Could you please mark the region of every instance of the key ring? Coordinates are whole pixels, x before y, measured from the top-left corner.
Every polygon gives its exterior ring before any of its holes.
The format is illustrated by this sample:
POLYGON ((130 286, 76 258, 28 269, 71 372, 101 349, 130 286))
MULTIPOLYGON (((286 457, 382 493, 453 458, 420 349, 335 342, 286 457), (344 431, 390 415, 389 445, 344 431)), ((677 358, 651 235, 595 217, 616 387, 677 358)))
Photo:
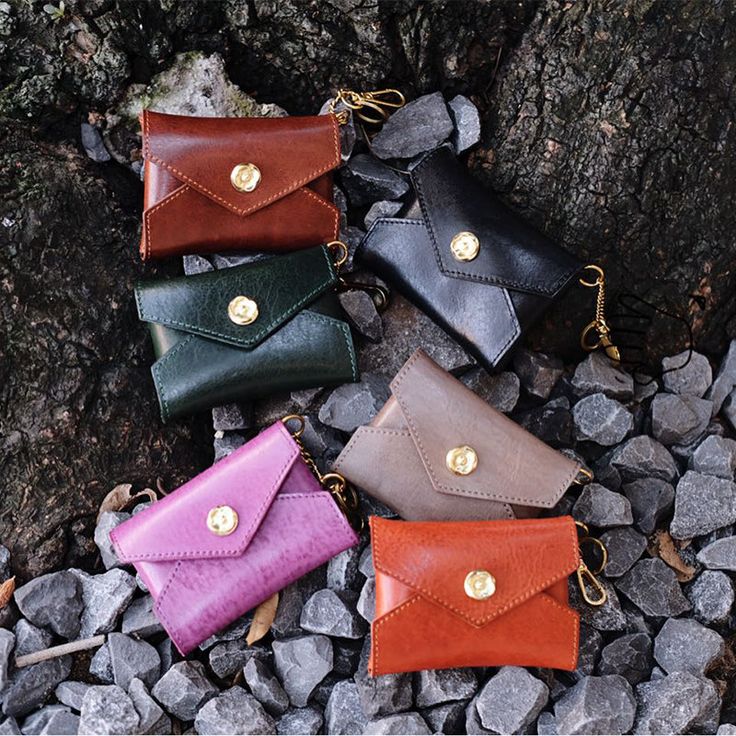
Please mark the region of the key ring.
POLYGON ((305 419, 302 415, 294 414, 286 415, 281 420, 295 439, 299 438, 303 435, 305 428, 305 419), (287 424, 292 421, 297 422, 298 426, 296 430, 292 430, 287 424))
POLYGON ((326 246, 330 251, 335 259, 335 266, 338 271, 347 261, 349 252, 347 245, 343 241, 337 240, 327 242, 326 246), (334 252, 332 248, 336 249, 334 252))

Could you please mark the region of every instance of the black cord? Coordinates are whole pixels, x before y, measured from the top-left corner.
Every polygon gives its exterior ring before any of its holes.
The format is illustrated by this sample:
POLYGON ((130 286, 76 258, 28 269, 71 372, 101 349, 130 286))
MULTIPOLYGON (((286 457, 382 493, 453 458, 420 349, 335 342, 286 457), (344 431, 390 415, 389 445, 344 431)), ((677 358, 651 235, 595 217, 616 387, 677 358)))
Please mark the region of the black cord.
POLYGON ((610 314, 608 320, 613 333, 617 336, 616 341, 622 357, 622 362, 630 368, 636 383, 642 386, 651 384, 656 378, 685 367, 692 360, 693 346, 693 332, 689 321, 680 315, 658 306, 632 293, 624 292, 617 297, 617 304, 620 311, 610 314), (687 334, 687 359, 681 365, 658 371, 654 370, 642 359, 645 351, 644 342, 649 329, 657 313, 683 324, 687 334), (635 342, 625 343, 620 341, 619 335, 629 336, 635 342), (652 375, 648 380, 640 380, 637 374, 652 375))

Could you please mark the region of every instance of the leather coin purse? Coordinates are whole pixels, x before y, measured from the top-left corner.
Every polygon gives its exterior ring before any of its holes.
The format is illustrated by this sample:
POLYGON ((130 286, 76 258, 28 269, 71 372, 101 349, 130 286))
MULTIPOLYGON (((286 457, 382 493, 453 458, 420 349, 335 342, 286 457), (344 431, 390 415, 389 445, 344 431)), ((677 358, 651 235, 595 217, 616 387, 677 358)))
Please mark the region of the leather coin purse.
POLYGON ((519 342, 522 336, 584 267, 579 261, 526 223, 471 177, 449 147, 443 146, 428 154, 411 172, 416 199, 402 218, 380 218, 373 223, 356 254, 356 259, 404 294, 490 370, 500 366, 519 342))
POLYGON ((185 655, 200 643, 295 580, 359 541, 356 534, 338 505, 345 499, 326 491, 309 467, 298 440, 281 420, 206 471, 114 529, 109 536, 121 561, 133 564, 155 600, 154 611, 179 651, 185 655))
POLYGON ((391 383, 391 397, 369 425, 358 428, 335 462, 334 469, 407 520, 455 520, 511 518, 537 516, 542 509, 553 507, 572 483, 591 479, 579 463, 548 446, 492 407, 430 359, 422 350, 416 350, 391 383))
POLYGON ((585 599, 592 605, 603 605, 607 594, 581 559, 575 522, 571 517, 537 520, 465 522, 408 522, 370 517, 375 572, 376 606, 372 629, 369 673, 373 675, 443 668, 515 665, 575 670, 578 658, 579 614, 568 605, 568 576, 577 572, 579 584, 596 591, 596 598, 585 599))
POLYGON ((293 250, 332 240, 338 237, 339 213, 333 202, 332 173, 341 162, 338 123, 336 115, 272 118, 206 118, 171 115, 145 110, 141 117, 145 168, 144 206, 140 252, 143 259, 151 259, 183 254, 251 250, 293 250))
POLYGON ((139 318, 149 324, 157 360, 151 368, 163 421, 238 399, 258 398, 273 393, 320 386, 329 386, 358 380, 357 362, 350 329, 337 299, 338 267, 327 245, 230 268, 162 281, 142 283, 135 288, 139 318))

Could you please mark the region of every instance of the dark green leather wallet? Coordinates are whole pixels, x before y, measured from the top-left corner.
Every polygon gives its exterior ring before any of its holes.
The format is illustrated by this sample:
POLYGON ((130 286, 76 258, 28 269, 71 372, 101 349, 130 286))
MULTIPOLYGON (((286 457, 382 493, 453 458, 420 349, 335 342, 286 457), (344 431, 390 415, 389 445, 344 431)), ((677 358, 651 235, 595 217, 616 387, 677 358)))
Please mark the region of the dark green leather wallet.
POLYGON ((359 376, 352 336, 336 294, 338 274, 329 248, 321 246, 232 268, 138 285, 136 295, 139 318, 149 324, 157 360, 151 368, 163 421, 236 400, 258 398, 274 393, 357 381, 359 376))

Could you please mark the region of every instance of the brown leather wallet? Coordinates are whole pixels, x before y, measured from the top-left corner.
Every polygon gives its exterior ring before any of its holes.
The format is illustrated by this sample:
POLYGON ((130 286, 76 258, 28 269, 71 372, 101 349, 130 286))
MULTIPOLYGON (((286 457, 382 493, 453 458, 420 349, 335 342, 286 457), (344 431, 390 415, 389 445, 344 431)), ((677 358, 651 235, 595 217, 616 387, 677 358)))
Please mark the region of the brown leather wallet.
POLYGON ((333 202, 332 172, 340 163, 340 139, 336 115, 274 118, 204 118, 164 114, 145 110, 142 115, 145 180, 143 223, 140 250, 143 259, 160 258, 178 254, 218 252, 238 250, 293 250, 334 240, 338 237, 339 213, 333 202))
POLYGON ((537 520, 469 522, 407 522, 371 517, 370 521, 376 579, 376 609, 372 630, 369 672, 374 675, 442 668, 509 665, 547 667, 574 671, 578 660, 579 614, 568 606, 568 576, 579 568, 580 562, 576 525, 571 517, 537 520))
POLYGON ((580 464, 548 446, 492 407, 430 359, 423 351, 417 349, 391 383, 392 396, 369 425, 358 428, 336 461, 334 470, 405 518, 411 520, 455 520, 511 518, 536 516, 542 508, 552 508, 581 471, 580 464))

